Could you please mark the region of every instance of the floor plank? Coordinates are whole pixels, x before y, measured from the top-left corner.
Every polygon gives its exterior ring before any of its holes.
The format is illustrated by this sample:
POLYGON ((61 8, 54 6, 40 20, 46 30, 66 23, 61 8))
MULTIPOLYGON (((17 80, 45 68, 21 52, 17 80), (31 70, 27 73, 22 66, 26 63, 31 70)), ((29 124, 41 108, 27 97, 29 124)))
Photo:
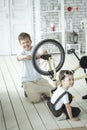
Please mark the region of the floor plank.
POLYGON ((84 128, 80 127, 82 128, 76 127, 78 128, 70 129, 60 129, 63 130, 87 130, 87 128, 83 127, 84 128))
MULTIPOLYGON (((40 129, 44 130, 45 128, 45 127, 42 122, 33 104, 29 103, 30 102, 25 102, 25 97, 24 100, 22 98, 21 100, 23 104, 21 105, 23 105, 29 119, 33 128, 37 130, 37 126, 39 130, 40 129)), ((16 88, 18 92, 18 93, 20 96, 21 97, 20 93, 21 94, 20 92, 21 86, 22 85, 18 84, 19 78, 16 73, 13 67, 11 65, 10 67, 10 72, 13 78, 14 83, 15 82, 15 86, 18 88, 16 88), (16 81, 14 81, 14 73, 16 74, 15 77, 18 79, 15 79, 16 81), (20 87, 17 87, 18 86, 20 87)), ((7 59, 6 61, 8 62, 6 62, 7 64, 11 62, 7 59)), ((24 93, 22 93, 23 95, 22 96, 24 97, 24 93)))
POLYGON ((55 121, 52 117, 48 111, 48 110, 44 104, 43 103, 43 102, 39 104, 35 104, 35 106, 43 122, 47 129, 57 129, 58 127, 58 126, 55 121), (51 124, 51 122, 52 122, 52 123, 51 124))
MULTIPOLYGON (((28 99, 24 97, 24 92, 22 87, 21 89, 20 74, 20 65, 18 61, 16 60, 16 56, 0 56, 0 98, 2 106, 3 113, 2 114, 3 120, 2 130, 45 130, 57 130, 61 129, 66 130, 85 130, 85 128, 83 129, 79 127, 87 127, 87 100, 82 100, 82 96, 86 94, 87 90, 87 85, 84 79, 75 82, 75 83, 74 87, 69 90, 75 97, 72 103, 72 105, 80 107, 81 111, 80 118, 81 120, 77 122, 73 121, 67 120, 58 121, 58 118, 54 117, 47 107, 46 101, 42 101, 41 103, 37 104, 31 104, 28 99)), ((75 66, 78 64, 78 61, 74 56, 66 55, 65 63, 64 64, 62 68, 62 69, 66 69, 67 68, 71 70, 75 66)), ((84 74, 83 70, 81 68, 75 72, 75 76, 78 76, 84 74)), ((59 73, 58 71, 57 75, 59 73)), ((1 108, 0 110, 1 112, 1 108)))
POLYGON ((0 130, 5 130, 6 128, 5 129, 5 124, 3 116, 2 108, 1 101, 0 102, 0 130))
MULTIPOLYGON (((23 128, 23 130, 27 128, 31 130, 32 129, 30 125, 27 117, 25 113, 24 109, 22 105, 19 97, 15 87, 14 84, 14 82, 13 82, 10 74, 9 73, 7 66, 7 64, 4 64, 6 63, 2 60, 3 61, 1 67, 2 71, 4 76, 3 76, 5 83, 7 91, 9 98, 10 103, 9 102, 4 109, 7 111, 11 110, 8 108, 7 107, 8 104, 8 107, 10 106, 9 105, 10 104, 12 104, 11 105, 13 112, 13 113, 15 117, 14 118, 16 119, 14 119, 16 123, 16 125, 19 127, 17 128, 22 130, 23 128), (20 115, 21 112, 21 117, 20 115)), ((14 128, 16 127, 11 123, 13 120, 12 116, 9 115, 9 117, 8 115, 6 121, 10 121, 8 122, 7 123, 8 126, 7 129, 9 128, 10 129, 11 127, 14 128), (10 126, 11 125, 13 126, 10 126)), ((5 117, 6 119, 6 114, 5 117)))

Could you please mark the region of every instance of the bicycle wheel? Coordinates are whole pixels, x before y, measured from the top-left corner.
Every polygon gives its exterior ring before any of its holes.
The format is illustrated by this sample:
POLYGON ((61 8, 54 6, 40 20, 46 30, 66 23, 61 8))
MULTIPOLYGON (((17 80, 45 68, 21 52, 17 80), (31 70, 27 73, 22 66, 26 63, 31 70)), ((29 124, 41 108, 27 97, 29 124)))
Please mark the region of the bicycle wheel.
POLYGON ((51 56, 53 60, 55 67, 56 72, 60 70, 64 63, 65 59, 65 53, 63 48, 61 44, 57 41, 53 39, 47 39, 43 40, 37 44, 34 50, 32 57, 32 61, 35 68, 37 72, 38 72, 43 75, 50 75, 53 70, 50 70, 49 67, 48 60, 45 60, 41 58, 37 60, 36 61, 36 57, 35 59, 36 55, 41 51, 39 50, 43 50, 42 49, 47 51, 47 54, 51 56))

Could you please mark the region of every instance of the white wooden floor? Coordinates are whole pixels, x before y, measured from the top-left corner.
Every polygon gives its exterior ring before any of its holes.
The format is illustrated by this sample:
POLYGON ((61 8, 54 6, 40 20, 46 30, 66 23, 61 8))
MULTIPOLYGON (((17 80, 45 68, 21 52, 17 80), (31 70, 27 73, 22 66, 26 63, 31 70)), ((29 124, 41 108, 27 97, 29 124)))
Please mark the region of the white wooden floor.
MULTIPOLYGON (((20 67, 18 61, 17 61, 15 56, 0 56, 0 98, 1 102, 0 109, 0 130, 57 130, 65 128, 66 128, 87 127, 87 100, 82 100, 82 96, 86 94, 87 94, 87 84, 86 84, 84 79, 80 80, 75 82, 75 84, 73 88, 69 90, 75 97, 73 103, 72 101, 72 105, 77 106, 81 108, 81 112, 80 117, 81 120, 77 122, 73 121, 67 120, 58 121, 58 118, 55 118, 50 112, 46 104, 46 101, 42 101, 41 103, 35 104, 31 104, 28 100, 28 99, 24 97, 24 95, 23 88, 21 88, 20 77, 20 67)), ((74 57, 76 56, 67 55, 66 58, 64 65, 62 69, 69 69, 71 70, 74 66, 78 64, 78 60, 74 57)), ((75 74, 75 76, 78 76, 83 74, 83 70, 81 69, 79 69, 75 74)))

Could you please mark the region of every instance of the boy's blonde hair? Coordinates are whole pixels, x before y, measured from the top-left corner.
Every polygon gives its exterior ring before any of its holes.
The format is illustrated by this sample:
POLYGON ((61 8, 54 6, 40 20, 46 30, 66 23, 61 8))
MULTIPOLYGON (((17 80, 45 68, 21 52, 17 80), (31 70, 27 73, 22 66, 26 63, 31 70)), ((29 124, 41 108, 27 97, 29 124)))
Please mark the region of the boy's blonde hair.
POLYGON ((61 70, 59 74, 59 80, 62 81, 65 77, 69 75, 73 75, 73 72, 69 70, 61 70))
POLYGON ((19 34, 18 38, 19 42, 24 39, 27 38, 30 40, 31 40, 31 38, 30 34, 23 32, 19 34))

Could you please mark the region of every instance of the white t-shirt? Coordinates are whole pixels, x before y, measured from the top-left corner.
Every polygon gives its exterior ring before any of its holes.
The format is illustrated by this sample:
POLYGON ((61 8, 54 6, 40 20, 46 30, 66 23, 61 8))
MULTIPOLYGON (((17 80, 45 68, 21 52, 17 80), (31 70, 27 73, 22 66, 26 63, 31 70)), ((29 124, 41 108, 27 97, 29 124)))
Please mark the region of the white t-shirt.
MULTIPOLYGON (((22 82, 34 81, 40 79, 41 79, 41 75, 36 71, 32 63, 32 60, 28 60, 24 59, 25 60, 20 61, 21 65, 21 82, 24 83, 22 82)), ((31 55, 32 56, 33 51, 34 47, 32 47, 32 49, 28 51, 23 50, 19 53, 17 54, 20 55, 22 54, 23 55, 31 55)))
MULTIPOLYGON (((59 110, 63 104, 69 103, 69 100, 67 92, 58 102, 57 104, 56 102, 55 109, 55 110, 59 110)), ((57 89, 53 94, 51 98, 51 103, 53 103, 54 105, 55 102, 61 94, 65 92, 65 90, 61 87, 57 88, 57 89)))

